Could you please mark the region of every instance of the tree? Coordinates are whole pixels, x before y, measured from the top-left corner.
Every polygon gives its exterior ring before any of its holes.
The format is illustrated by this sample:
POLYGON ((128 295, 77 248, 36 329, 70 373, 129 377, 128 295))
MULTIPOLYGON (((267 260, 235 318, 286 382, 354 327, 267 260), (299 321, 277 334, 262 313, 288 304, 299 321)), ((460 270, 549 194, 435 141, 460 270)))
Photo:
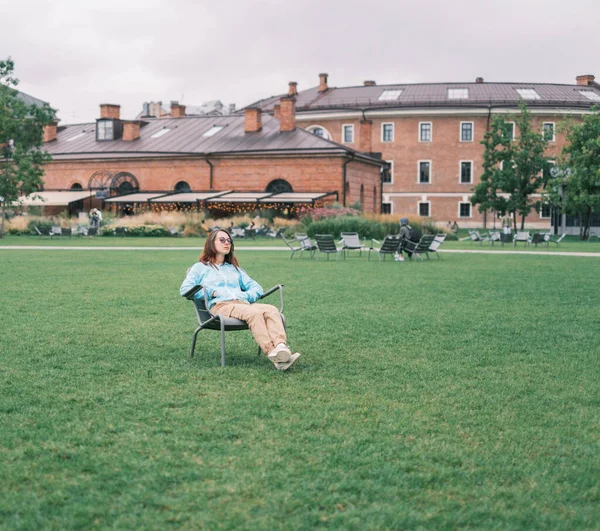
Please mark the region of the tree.
POLYGON ((0 191, 1 213, 0 238, 4 237, 4 225, 7 206, 18 200, 22 193, 28 195, 40 189, 43 184, 43 164, 51 160, 49 154, 42 150, 43 128, 55 119, 55 111, 47 105, 39 106, 26 104, 13 87, 18 84, 18 80, 13 77, 14 63, 10 58, 0 61, 0 191))
POLYGON ((551 204, 558 206, 567 214, 579 216, 580 239, 588 240, 592 214, 600 212, 600 113, 597 107, 593 107, 591 114, 585 116, 581 123, 568 125, 566 138, 567 142, 562 150, 560 164, 556 171, 547 188, 546 200, 551 204))
POLYGON ((530 196, 538 191, 546 182, 550 165, 549 159, 544 155, 546 143, 543 133, 535 131, 532 125, 531 114, 523 101, 519 106, 520 114, 512 118, 520 136, 514 138, 513 124, 506 121, 504 117, 497 116, 492 120, 491 129, 484 135, 483 173, 471 199, 472 205, 479 205, 478 210, 482 212, 491 209, 502 214, 509 212, 513 214, 515 226, 517 214, 521 214, 521 229, 524 228, 525 218, 535 205, 530 200, 530 196))

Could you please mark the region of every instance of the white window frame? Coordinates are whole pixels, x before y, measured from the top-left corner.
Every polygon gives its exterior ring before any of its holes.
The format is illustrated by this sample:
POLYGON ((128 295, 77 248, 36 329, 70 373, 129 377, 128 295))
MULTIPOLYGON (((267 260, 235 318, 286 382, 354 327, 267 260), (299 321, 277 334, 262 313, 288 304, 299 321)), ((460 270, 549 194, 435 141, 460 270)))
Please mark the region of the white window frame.
POLYGON ((542 125, 542 133, 544 137, 545 141, 546 140, 545 135, 545 131, 544 126, 547 125, 552 125, 552 129, 553 133, 552 138, 547 140, 547 141, 551 142, 555 142, 556 140, 556 123, 554 122, 543 122, 542 125))
POLYGON ((342 124, 341 135, 342 133, 342 143, 347 144, 353 144, 355 139, 355 137, 354 124, 342 124), (346 141, 345 136, 345 129, 346 127, 350 127, 352 132, 352 140, 350 141, 346 141))
MULTIPOLYGON (((393 214, 393 202, 389 201, 391 202, 382 201, 381 206, 382 204, 382 208, 381 209, 383 214, 383 204, 390 205, 390 210, 389 214, 393 214)), ((385 215, 387 215, 386 213, 385 215)))
POLYGON ((384 143, 389 143, 394 142, 395 136, 395 124, 392 122, 385 122, 381 124, 381 142, 384 143), (391 127, 391 140, 385 140, 384 137, 384 126, 388 125, 392 126, 391 127))
POLYGON ((472 160, 460 160, 459 163, 459 168, 458 183, 462 185, 468 185, 473 184, 474 165, 474 161, 472 160), (471 167, 471 178, 470 182, 463 182, 462 179, 462 164, 464 163, 470 163, 471 167))
POLYGON ((459 127, 459 142, 467 143, 471 143, 474 142, 475 131, 474 122, 472 121, 461 121, 459 127), (471 140, 463 140, 462 136, 462 132, 463 124, 471 124, 471 136, 472 136, 471 140))
POLYGON ((419 122, 418 131, 418 141, 421 143, 431 143, 433 140, 433 126, 431 121, 422 121, 424 122, 419 122), (422 140, 421 130, 421 126, 425 124, 429 124, 430 126, 430 139, 428 140, 422 140))
POLYGON ((461 219, 468 219, 472 218, 473 208, 472 210, 472 205, 470 202, 464 201, 460 201, 458 204, 458 218, 461 219), (469 206, 469 216, 461 216, 461 205, 463 205, 464 204, 468 204, 469 206))
POLYGON ((430 160, 418 160, 417 163, 417 182, 418 184, 427 185, 432 184, 433 180, 432 175, 432 161, 430 160), (420 179, 420 171, 421 163, 428 163, 429 165, 429 182, 421 182, 420 179))
POLYGON ((314 124, 305 128, 305 130, 313 134, 315 129, 321 129, 325 131, 326 135, 324 138, 328 140, 332 140, 332 136, 328 129, 321 125, 315 124, 314 124))
POLYGON ((385 185, 390 185, 394 183, 394 161, 392 160, 387 160, 386 162, 390 163, 390 168, 389 173, 391 181, 387 182, 382 183, 385 185))
POLYGON ((429 218, 432 217, 431 208, 431 201, 428 200, 424 201, 422 200, 417 202, 417 215, 421 217, 425 217, 429 218), (428 206, 428 215, 426 216, 421 215, 420 210, 420 205, 422 204, 427 204, 428 206))
POLYGON ((544 203, 545 202, 540 201, 539 218, 542 219, 546 220, 547 219, 551 219, 551 215, 547 216, 543 216, 543 208, 544 204, 548 205, 546 206, 551 206, 547 204, 549 203, 544 203))
POLYGON ((513 121, 507 121, 504 123, 509 124, 513 125, 512 126, 511 141, 514 141, 516 137, 516 123, 513 121))

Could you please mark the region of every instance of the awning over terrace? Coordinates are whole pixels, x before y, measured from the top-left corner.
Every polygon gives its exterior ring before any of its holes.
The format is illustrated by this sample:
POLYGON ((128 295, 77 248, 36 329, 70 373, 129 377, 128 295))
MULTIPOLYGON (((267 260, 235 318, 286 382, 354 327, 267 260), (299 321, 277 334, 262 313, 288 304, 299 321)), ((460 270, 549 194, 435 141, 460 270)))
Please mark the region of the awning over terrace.
POLYGON ((223 192, 192 192, 178 193, 160 197, 151 200, 152 203, 195 203, 199 201, 205 201, 231 192, 225 191, 223 192))
POLYGON ((337 196, 336 192, 322 193, 323 192, 311 193, 283 193, 275 194, 260 200, 261 203, 313 203, 318 200, 330 196, 337 196))
POLYGON ((250 192, 233 192, 217 197, 208 200, 208 202, 221 203, 253 203, 257 202, 261 199, 272 195, 271 193, 265 192, 258 192, 254 193, 250 192))
POLYGON ((167 195, 167 192, 156 192, 152 193, 136 193, 113 197, 108 198, 103 201, 106 203, 146 203, 150 200, 167 195))
MULTIPOLYGON (((85 191, 59 191, 37 192, 26 197, 20 200, 20 204, 27 206, 66 206, 72 203, 86 199, 94 196, 89 190, 85 191)), ((18 202, 13 204, 18 206, 18 202)))

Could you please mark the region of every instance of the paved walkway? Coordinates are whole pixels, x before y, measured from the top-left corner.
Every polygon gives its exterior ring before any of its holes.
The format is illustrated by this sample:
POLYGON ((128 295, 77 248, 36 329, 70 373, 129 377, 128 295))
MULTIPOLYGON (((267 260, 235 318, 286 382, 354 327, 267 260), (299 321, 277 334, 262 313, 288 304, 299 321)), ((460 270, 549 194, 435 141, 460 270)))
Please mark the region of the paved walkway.
MULTIPOLYGON (((83 246, 0 246, 0 250, 66 250, 99 251, 191 251, 198 252, 199 248, 195 247, 119 247, 97 246, 99 247, 83 246)), ((511 255, 536 255, 557 256, 600 257, 600 252, 582 252, 542 251, 496 250, 480 250, 442 249, 438 252, 445 253, 457 253, 511 255)), ((236 247, 236 252, 243 251, 282 251, 289 252, 290 250, 285 247, 278 247, 254 246, 252 247, 236 247)))

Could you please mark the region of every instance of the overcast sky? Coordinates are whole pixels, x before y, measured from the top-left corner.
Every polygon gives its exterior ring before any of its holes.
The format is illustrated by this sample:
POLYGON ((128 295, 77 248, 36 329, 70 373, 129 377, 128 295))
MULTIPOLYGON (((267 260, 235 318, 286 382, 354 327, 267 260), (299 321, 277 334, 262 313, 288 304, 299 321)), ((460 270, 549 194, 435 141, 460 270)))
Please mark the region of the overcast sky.
POLYGON ((362 0, 208 0, 0 0, 2 23, 0 34, 0 58, 13 57, 21 90, 56 107, 63 124, 91 121, 99 116, 99 103, 120 103, 122 118, 131 119, 141 110, 143 101, 174 100, 193 106, 214 98, 240 107, 267 96, 286 92, 288 81, 297 81, 299 91, 317 85, 319 72, 329 73, 329 86, 351 86, 373 78, 378 84, 421 82, 472 81, 480 75, 487 81, 512 81, 574 83, 576 74, 600 74, 599 37, 600 0, 458 0, 450 1, 362 0))

